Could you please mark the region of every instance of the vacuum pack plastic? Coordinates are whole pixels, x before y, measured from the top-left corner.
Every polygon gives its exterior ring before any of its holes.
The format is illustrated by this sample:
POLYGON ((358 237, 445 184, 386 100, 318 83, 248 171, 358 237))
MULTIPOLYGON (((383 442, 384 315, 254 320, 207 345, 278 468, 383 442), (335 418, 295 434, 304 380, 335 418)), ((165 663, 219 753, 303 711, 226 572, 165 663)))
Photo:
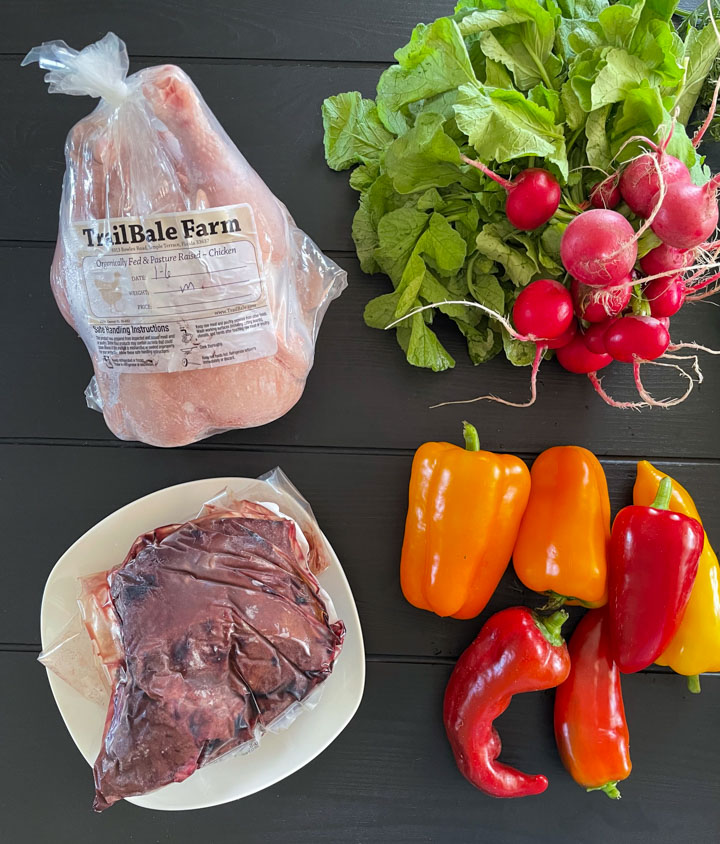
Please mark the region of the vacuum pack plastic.
POLYGON ((80 580, 77 617, 39 659, 88 698, 107 704, 107 715, 101 747, 94 766, 96 793, 94 808, 101 811, 123 797, 140 795, 172 782, 180 782, 201 767, 232 751, 248 752, 256 747, 264 732, 287 728, 305 708, 314 706, 342 646, 345 628, 312 571, 327 564, 327 546, 307 504, 278 468, 264 478, 225 491, 204 505, 196 517, 184 523, 161 526, 136 538, 122 564, 80 580))
POLYGON ((53 292, 63 316, 85 342, 96 372, 86 391, 88 406, 102 411, 111 430, 120 438, 162 446, 184 445, 228 429, 259 426, 284 415, 299 399, 313 361, 315 341, 326 307, 346 287, 346 273, 326 257, 301 230, 226 134, 187 75, 175 65, 152 66, 127 77, 129 63, 125 43, 111 33, 79 52, 57 40, 32 49, 23 63, 40 62, 51 92, 101 97, 97 108, 74 126, 68 137, 57 246, 51 276, 53 292))

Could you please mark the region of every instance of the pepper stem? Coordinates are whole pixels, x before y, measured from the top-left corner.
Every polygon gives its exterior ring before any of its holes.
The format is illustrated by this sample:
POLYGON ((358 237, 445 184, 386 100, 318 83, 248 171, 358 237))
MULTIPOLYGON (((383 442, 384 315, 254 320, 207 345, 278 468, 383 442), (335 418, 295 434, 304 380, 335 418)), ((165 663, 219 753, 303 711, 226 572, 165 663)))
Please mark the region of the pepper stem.
POLYGON ((698 674, 693 675, 689 675, 687 678, 687 685, 689 693, 698 694, 702 691, 701 690, 700 679, 698 674))
POLYGON ((668 509, 672 493, 672 480, 668 477, 664 477, 659 484, 656 496, 651 506, 655 509, 665 510, 668 509))
POLYGON ((533 615, 535 623, 547 641, 552 645, 558 647, 562 646, 564 642, 561 632, 561 628, 568 617, 567 611, 563 610, 558 610, 549 616, 541 618, 535 614, 533 615))
POLYGON ((480 447, 479 436, 476 428, 466 421, 463 421, 463 434, 465 442, 465 448, 469 451, 479 451, 480 447))
POLYGON ((598 791, 602 791, 609 797, 612 799, 621 799, 621 794, 617 786, 617 781, 611 781, 602 786, 593 788, 587 788, 586 792, 598 791))
POLYGON ((564 605, 569 598, 551 590, 549 590, 545 593, 548 599, 546 603, 542 608, 543 611, 551 612, 559 609, 564 606, 564 605))

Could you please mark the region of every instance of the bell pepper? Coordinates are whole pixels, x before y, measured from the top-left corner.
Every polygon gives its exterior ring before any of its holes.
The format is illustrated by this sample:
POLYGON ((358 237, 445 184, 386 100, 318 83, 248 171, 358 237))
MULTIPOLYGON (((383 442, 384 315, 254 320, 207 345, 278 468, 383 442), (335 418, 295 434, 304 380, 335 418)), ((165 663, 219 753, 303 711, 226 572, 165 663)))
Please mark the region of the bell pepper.
POLYGON ((477 788, 494 797, 518 797, 541 793, 547 788, 548 780, 544 775, 528 775, 497 761, 501 748, 501 740, 492 723, 507 709, 514 694, 551 688, 564 681, 570 671, 570 656, 559 631, 568 614, 562 609, 542 620, 525 607, 514 607, 497 612, 485 624, 476 638, 460 657, 449 680, 444 697, 443 715, 446 732, 460 772, 477 788))
POLYGON ((439 615, 464 619, 476 616, 483 610, 498 584, 508 564, 530 488, 530 475, 525 463, 517 457, 480 450, 477 430, 464 422, 465 449, 446 442, 428 442, 419 447, 414 457, 409 488, 409 500, 400 571, 402 591, 409 602, 418 608, 430 610, 439 615))
POLYGON ((620 673, 610 654, 609 629, 607 607, 591 610, 582 618, 572 635, 568 647, 571 663, 570 675, 556 690, 554 710, 554 723, 556 742, 563 763, 575 781, 589 791, 601 790, 611 798, 621 798, 616 783, 627 778, 631 771, 628 728, 626 722, 621 687, 620 673))
MULTIPOLYGON (((677 631, 664 651, 656 660, 657 664, 670 666, 675 672, 688 677, 688 688, 694 692, 700 692, 699 674, 706 672, 720 672, 720 568, 717 557, 705 532, 703 548, 699 561, 697 574, 683 618, 677 631)), ((637 475, 633 493, 634 504, 643 505, 650 503, 661 480, 667 476, 647 461, 640 461, 637 466, 637 475)), ((691 495, 676 481, 672 479, 672 493, 669 505, 670 510, 690 516, 703 524, 691 495)))
POLYGON ((580 603, 586 606, 600 606, 607 602, 607 549, 610 536, 610 504, 606 479, 602 466, 591 452, 579 446, 559 446, 547 450, 538 456, 531 469, 531 492, 521 524, 513 555, 513 564, 518 577, 527 588, 572 603, 580 603))
POLYGON ((609 603, 612 650, 613 657, 622 672, 629 673, 646 668, 661 656, 680 626, 695 579, 704 539, 704 530, 696 519, 667 509, 672 493, 672 481, 663 477, 651 507, 635 505, 621 509, 613 524, 610 549, 609 603))

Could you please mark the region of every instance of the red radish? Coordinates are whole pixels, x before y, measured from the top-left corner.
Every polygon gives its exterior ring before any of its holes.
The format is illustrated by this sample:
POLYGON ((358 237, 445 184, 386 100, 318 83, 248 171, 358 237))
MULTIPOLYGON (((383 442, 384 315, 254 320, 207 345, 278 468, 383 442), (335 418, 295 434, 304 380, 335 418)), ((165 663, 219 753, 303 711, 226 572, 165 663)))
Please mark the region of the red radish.
POLYGON ((605 321, 608 317, 618 315, 628 304, 632 294, 632 286, 634 282, 631 276, 627 276, 618 286, 607 290, 600 289, 582 284, 575 279, 571 280, 571 292, 575 305, 576 316, 588 322, 596 323, 605 321))
POLYGON ((546 341, 545 344, 548 349, 558 349, 568 344, 573 339, 577 332, 578 326, 577 320, 573 318, 568 328, 561 335, 554 339, 546 341))
POLYGON ((618 319, 612 318, 603 322, 590 325, 583 334, 583 340, 589 351, 596 355, 602 355, 607 353, 604 340, 604 336, 610 325, 618 319))
POLYGON ((512 314, 515 327, 519 333, 531 339, 539 341, 558 338, 568 329, 573 319, 573 303, 569 292, 560 282, 549 279, 542 279, 533 282, 522 290, 514 304, 512 314))
POLYGON ((580 214, 571 221, 562 236, 560 249, 562 262, 568 272, 582 283, 596 287, 613 287, 621 284, 634 266, 637 255, 637 245, 634 231, 628 220, 616 211, 603 209, 591 209, 580 214))
POLYGON ((649 302, 651 315, 656 318, 669 317, 678 312, 684 303, 685 295, 685 285, 680 275, 670 278, 658 278, 648 282, 644 289, 645 295, 649 302))
POLYGON ((639 260, 640 266, 644 273, 649 276, 655 276, 668 270, 673 276, 679 271, 692 264, 694 259, 693 251, 678 249, 663 243, 650 251, 639 260))
POLYGON ((532 230, 544 225, 556 212, 561 198, 561 187, 552 174, 542 168, 529 168, 521 172, 511 181, 497 175, 480 162, 461 154, 461 159, 467 164, 475 167, 502 186, 508 193, 505 210, 508 221, 517 229, 532 230))
POLYGON ((702 186, 677 182, 669 185, 663 202, 651 225, 652 230, 664 243, 679 249, 691 249, 701 244, 711 236, 717 226, 719 217, 716 195, 717 186, 720 179, 720 174, 702 186))
POLYGON ((637 360, 648 361, 654 360, 664 354, 670 343, 670 337, 666 327, 657 317, 629 315, 617 320, 610 325, 604 335, 604 341, 607 352, 613 359, 624 362, 633 362, 637 360))
POLYGON ((617 176, 614 176, 597 184, 591 189, 590 200, 591 205, 595 208, 604 208, 613 209, 621 202, 621 195, 617 176))
POLYGON ((583 340, 582 335, 576 334, 574 338, 566 345, 558 349, 556 353, 557 359, 561 366, 571 372, 578 374, 586 374, 600 370, 610 364, 613 359, 609 354, 594 354, 589 351, 583 340))
POLYGON ((659 175, 653 160, 657 162, 662 173, 664 182, 667 187, 675 183, 689 183, 691 177, 687 167, 681 160, 662 152, 658 154, 644 154, 633 160, 626 166, 621 175, 619 185, 621 195, 632 211, 642 217, 648 217, 653 210, 660 187, 659 175))

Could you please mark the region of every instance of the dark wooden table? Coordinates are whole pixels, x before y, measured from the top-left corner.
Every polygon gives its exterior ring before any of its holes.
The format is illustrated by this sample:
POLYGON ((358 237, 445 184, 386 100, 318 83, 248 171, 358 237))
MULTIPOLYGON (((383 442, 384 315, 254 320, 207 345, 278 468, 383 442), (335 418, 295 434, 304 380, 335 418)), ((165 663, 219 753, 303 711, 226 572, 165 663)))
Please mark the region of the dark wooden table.
MULTIPOLYGON (((94 842, 373 842, 716 842, 720 835, 720 676, 705 677, 701 696, 688 695, 683 679, 658 668, 623 679, 634 767, 619 804, 577 788, 561 766, 552 740, 552 693, 520 696, 499 722, 506 761, 550 777, 547 793, 520 801, 495 801, 473 790, 456 771, 440 720, 441 696, 453 662, 492 611, 530 598, 509 571, 482 618, 465 622, 441 619, 408 606, 400 593, 397 568, 412 451, 425 439, 458 439, 463 415, 477 424, 484 447, 532 457, 553 444, 575 443, 591 448, 605 463, 615 510, 629 502, 636 458, 647 457, 692 489, 712 539, 720 543, 719 359, 703 361, 706 380, 682 407, 633 414, 609 409, 596 399, 584 377, 571 377, 552 362, 541 369, 539 402, 527 411, 486 404, 428 410, 437 401, 490 392, 522 398, 527 391, 527 370, 515 370, 503 358, 474 369, 452 331, 442 336, 459 365, 441 376, 406 365, 391 335, 365 328, 361 312, 367 300, 387 288, 386 279, 362 275, 352 249, 350 226, 356 195, 323 162, 319 108, 326 95, 355 88, 372 97, 378 76, 418 20, 429 21, 451 9, 451 0, 317 0, 309 4, 285 0, 131 0, 116 2, 3 0, 0 10, 0 75, 3 107, 0 128, 0 255, 2 262, 3 411, 0 417, 0 471, 6 532, 0 612, 0 713, 3 759, 0 769, 0 839, 8 844, 94 842), (364 627, 368 667, 366 694, 356 718, 331 747, 305 769, 260 794, 222 807, 188 813, 154 813, 123 802, 100 817, 91 813, 92 775, 65 730, 36 657, 39 649, 38 615, 43 584, 54 562, 69 544, 105 515, 147 492, 198 477, 257 474, 280 464, 309 499, 348 573, 364 627), (136 68, 170 60, 185 67, 230 135, 307 232, 348 271, 350 287, 330 309, 319 338, 316 363, 301 403, 281 420, 257 430, 235 431, 185 449, 166 451, 116 441, 82 397, 92 369, 83 346, 60 317, 50 293, 48 274, 55 237, 65 134, 94 104, 87 98, 48 96, 36 66, 21 70, 20 59, 31 46, 59 37, 80 48, 110 29, 126 40, 136 68)), ((685 309, 674 323, 676 337, 720 344, 720 312, 706 303, 685 309)), ((671 376, 654 384, 660 395, 677 387, 671 376)))

